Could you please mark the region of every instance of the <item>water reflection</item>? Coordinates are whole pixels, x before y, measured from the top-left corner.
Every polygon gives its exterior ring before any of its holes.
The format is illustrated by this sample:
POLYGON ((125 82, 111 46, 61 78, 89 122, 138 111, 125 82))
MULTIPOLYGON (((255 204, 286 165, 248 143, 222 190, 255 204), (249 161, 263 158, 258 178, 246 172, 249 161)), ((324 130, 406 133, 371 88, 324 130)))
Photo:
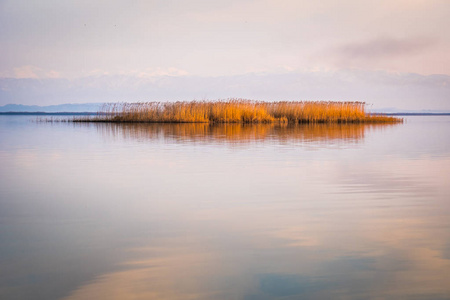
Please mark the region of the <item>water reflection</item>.
POLYGON ((450 193, 450 153, 446 140, 428 133, 439 131, 444 137, 450 129, 438 123, 410 123, 390 126, 334 125, 312 125, 292 127, 189 124, 87 124, 29 124, 16 129, 15 136, 3 135, 4 144, 0 145, 0 206, 0 277, 1 281, 0 298, 39 299, 383 299, 449 299, 450 295, 450 208, 448 200, 450 193), (39 139, 25 139, 38 133, 39 139))
MULTIPOLYGON (((450 238, 448 214, 449 208, 445 200, 449 190, 442 180, 449 180, 448 172, 438 172, 450 167, 449 158, 432 161, 425 159, 405 160, 391 155, 381 158, 370 151, 371 144, 357 154, 354 147, 302 160, 288 151, 281 160, 251 147, 254 157, 244 156, 251 170, 240 167, 241 161, 222 156, 222 163, 216 164, 220 154, 178 165, 180 152, 171 157, 172 176, 167 176, 179 192, 176 200, 165 199, 170 209, 183 224, 183 229, 172 237, 164 237, 153 241, 152 245, 129 249, 131 259, 122 263, 121 270, 103 275, 74 291, 67 299, 83 299, 95 296, 107 299, 354 299, 447 299, 450 294, 450 278, 446 275, 450 268, 448 252, 450 238), (174 179, 176 173, 191 170, 188 178, 174 179), (175 213, 177 205, 183 205, 182 214, 175 213), (440 173, 445 179, 434 178, 432 172, 440 173), (219 174, 210 170, 221 165, 219 174), (350 158, 340 151, 351 151, 350 158)), ((247 144, 286 141, 329 145, 335 141, 354 146, 372 132, 386 128, 359 125, 279 127, 275 126, 226 126, 212 127, 205 125, 124 126, 109 125, 96 127, 105 138, 152 142, 162 140, 166 143, 243 143, 247 144)))
POLYGON ((335 298, 356 299, 447 299, 449 294, 449 280, 447 273, 450 267, 450 261, 443 256, 444 245, 440 233, 448 237, 447 227, 442 227, 442 220, 434 223, 422 218, 415 219, 402 214, 400 209, 395 211, 398 215, 388 218, 378 212, 362 212, 360 217, 352 219, 351 214, 361 212, 355 209, 350 213, 341 213, 326 221, 315 212, 288 214, 275 206, 269 210, 243 211, 236 209, 221 215, 218 211, 220 226, 213 225, 211 229, 189 229, 186 235, 156 241, 153 247, 132 249, 130 255, 136 258, 123 264, 123 270, 103 275, 73 292, 67 299, 85 299, 93 297, 103 299, 296 299, 330 299, 335 298), (439 224, 440 229, 432 228, 439 224))
POLYGON ((374 130, 386 129, 400 124, 314 124, 292 125, 262 124, 252 125, 230 124, 163 124, 130 124, 98 123, 96 124, 75 124, 79 126, 93 126, 104 136, 109 138, 140 139, 150 140, 167 139, 181 143, 189 142, 214 143, 245 144, 263 142, 282 143, 293 142, 329 144, 335 142, 356 143, 364 138, 365 133, 374 130))

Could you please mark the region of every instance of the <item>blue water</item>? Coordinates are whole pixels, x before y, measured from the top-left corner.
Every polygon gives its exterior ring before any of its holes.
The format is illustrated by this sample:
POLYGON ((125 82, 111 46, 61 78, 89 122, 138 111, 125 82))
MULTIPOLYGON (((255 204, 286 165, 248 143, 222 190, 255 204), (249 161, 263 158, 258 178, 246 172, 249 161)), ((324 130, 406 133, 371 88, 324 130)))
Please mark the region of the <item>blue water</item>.
POLYGON ((0 117, 0 299, 450 299, 450 117, 407 117, 404 124, 376 126, 351 125, 282 127, 270 125, 246 126, 231 125, 211 126, 203 124, 153 125, 86 124, 34 122, 35 116, 4 116, 0 117))

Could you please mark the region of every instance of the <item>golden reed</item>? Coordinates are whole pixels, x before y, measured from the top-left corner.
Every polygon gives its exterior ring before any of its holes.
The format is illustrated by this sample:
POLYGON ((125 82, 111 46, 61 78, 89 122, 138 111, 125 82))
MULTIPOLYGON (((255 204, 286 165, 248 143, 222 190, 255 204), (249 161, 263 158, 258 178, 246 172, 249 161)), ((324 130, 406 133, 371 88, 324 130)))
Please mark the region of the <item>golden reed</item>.
POLYGON ((95 117, 74 118, 73 122, 109 122, 174 123, 239 123, 243 124, 256 123, 288 123, 292 124, 305 123, 389 123, 402 122, 402 119, 388 116, 369 114, 365 112, 365 102, 302 101, 266 102, 241 99, 230 99, 225 101, 204 101, 160 102, 118 103, 105 104, 95 117))

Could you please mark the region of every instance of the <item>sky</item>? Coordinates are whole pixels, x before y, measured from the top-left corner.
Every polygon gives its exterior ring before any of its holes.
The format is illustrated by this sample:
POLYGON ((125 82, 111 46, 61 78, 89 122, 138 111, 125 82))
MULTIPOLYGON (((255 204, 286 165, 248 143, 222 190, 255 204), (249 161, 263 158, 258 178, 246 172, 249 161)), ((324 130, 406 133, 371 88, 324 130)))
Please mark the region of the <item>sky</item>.
POLYGON ((261 100, 328 100, 365 101, 376 107, 392 107, 418 109, 450 109, 450 0, 388 0, 368 1, 354 0, 332 1, 275 0, 121 1, 0 0, 0 105, 11 103, 45 105, 67 103, 130 101, 162 101, 227 98, 234 97, 261 100))

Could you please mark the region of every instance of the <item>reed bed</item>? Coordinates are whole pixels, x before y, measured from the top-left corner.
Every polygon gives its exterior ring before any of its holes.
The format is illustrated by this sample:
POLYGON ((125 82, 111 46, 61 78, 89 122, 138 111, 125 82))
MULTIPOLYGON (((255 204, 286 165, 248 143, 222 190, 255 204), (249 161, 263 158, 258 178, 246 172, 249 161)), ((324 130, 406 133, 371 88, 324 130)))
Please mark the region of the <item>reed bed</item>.
POLYGON ((77 117, 72 120, 76 122, 112 122, 135 123, 239 123, 243 124, 260 123, 287 123, 291 124, 308 123, 389 123, 402 122, 402 119, 388 116, 368 114, 364 111, 366 104, 362 102, 302 101, 266 102, 241 99, 231 99, 224 101, 143 102, 135 103, 106 103, 95 117, 77 117))

